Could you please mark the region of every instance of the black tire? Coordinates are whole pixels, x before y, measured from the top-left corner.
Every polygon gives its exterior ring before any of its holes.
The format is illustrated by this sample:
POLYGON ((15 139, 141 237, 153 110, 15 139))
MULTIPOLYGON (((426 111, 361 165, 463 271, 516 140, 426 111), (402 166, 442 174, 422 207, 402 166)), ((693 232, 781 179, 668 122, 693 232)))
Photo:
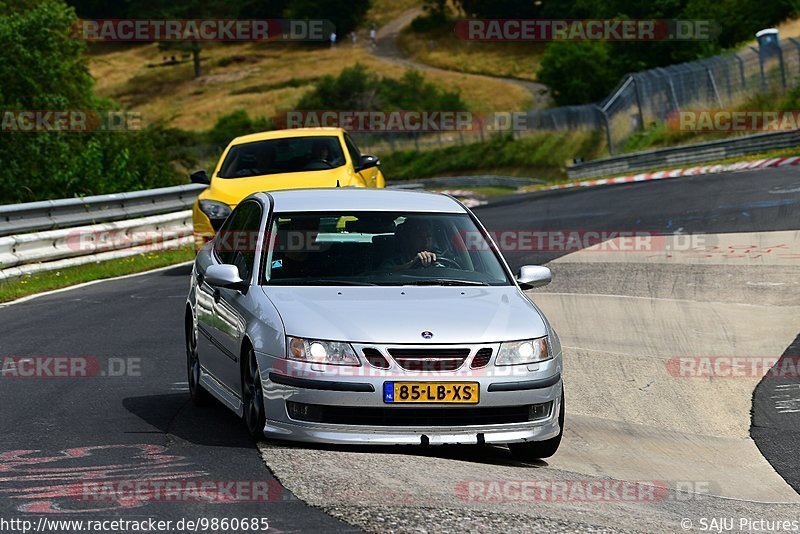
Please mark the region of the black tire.
POLYGON ((527 442, 511 443, 508 444, 510 450, 513 457, 525 461, 535 460, 552 457, 558 449, 560 445, 563 433, 565 415, 563 387, 562 392, 558 419, 560 430, 557 436, 548 440, 527 442))
POLYGON ((187 378, 191 400, 195 406, 200 407, 206 406, 210 404, 212 399, 211 395, 207 392, 200 383, 200 363, 197 351, 197 333, 190 315, 187 315, 186 326, 186 337, 187 369, 187 378))
POLYGON ((244 356, 246 358, 243 373, 243 410, 244 420, 251 436, 257 439, 264 439, 265 414, 262 383, 260 379, 257 360, 252 349, 248 349, 244 356))

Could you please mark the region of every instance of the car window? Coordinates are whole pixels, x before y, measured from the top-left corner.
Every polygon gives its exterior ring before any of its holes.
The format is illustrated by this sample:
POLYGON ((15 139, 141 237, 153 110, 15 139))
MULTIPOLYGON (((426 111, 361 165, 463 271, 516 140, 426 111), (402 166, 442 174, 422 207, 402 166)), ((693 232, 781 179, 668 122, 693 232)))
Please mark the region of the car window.
POLYGON ((270 234, 275 236, 266 253, 263 284, 290 285, 341 283, 360 284, 399 285, 442 282, 470 284, 509 285, 511 281, 500 260, 497 252, 485 235, 467 214, 447 214, 404 212, 336 212, 312 213, 277 213, 270 234), (418 257, 421 252, 435 255, 435 261, 423 262, 418 257))
POLYGON ((351 159, 354 166, 358 166, 360 162, 361 154, 360 150, 352 139, 349 135, 345 135, 345 144, 351 159))
POLYGON ((264 140, 233 146, 227 154, 218 174, 219 178, 242 178, 274 174, 326 170, 344 166, 345 160, 338 136, 306 136, 264 140))
POLYGON ((250 201, 241 204, 235 209, 223 226, 215 239, 214 249, 221 263, 235 265, 239 271, 240 277, 244 280, 248 280, 252 272, 255 258, 255 250, 259 234, 262 211, 260 205, 254 201, 250 201))

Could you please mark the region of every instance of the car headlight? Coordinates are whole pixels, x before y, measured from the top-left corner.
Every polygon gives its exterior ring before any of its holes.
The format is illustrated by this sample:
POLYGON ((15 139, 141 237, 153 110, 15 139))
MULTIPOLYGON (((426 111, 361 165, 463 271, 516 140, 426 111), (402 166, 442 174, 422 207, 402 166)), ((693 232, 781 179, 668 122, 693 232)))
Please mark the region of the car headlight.
POLYGON ((360 362, 354 350, 349 343, 308 339, 287 336, 287 356, 289 359, 313 363, 338 365, 361 366, 360 362))
POLYGON ((211 219, 226 219, 231 212, 231 208, 224 203, 212 200, 199 200, 199 209, 211 219))
POLYGON ((536 363, 552 358, 549 347, 547 336, 539 338, 512 342, 502 343, 497 357, 495 365, 516 365, 536 363))

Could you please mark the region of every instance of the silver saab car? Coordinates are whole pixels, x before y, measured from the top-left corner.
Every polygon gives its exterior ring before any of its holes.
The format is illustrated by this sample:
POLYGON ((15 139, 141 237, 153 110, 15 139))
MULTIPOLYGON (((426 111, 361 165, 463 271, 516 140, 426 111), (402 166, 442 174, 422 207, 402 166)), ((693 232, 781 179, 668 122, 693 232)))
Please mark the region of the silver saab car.
POLYGON ((254 194, 240 203, 223 225, 214 240, 204 246, 195 260, 185 314, 188 378, 192 398, 198 405, 214 397, 243 418, 253 436, 336 444, 507 444, 514 455, 525 459, 549 457, 556 452, 562 436, 564 417, 561 343, 543 313, 521 291, 551 282, 550 269, 525 265, 515 278, 486 230, 468 208, 449 196, 422 192, 341 188, 293 190, 254 194))

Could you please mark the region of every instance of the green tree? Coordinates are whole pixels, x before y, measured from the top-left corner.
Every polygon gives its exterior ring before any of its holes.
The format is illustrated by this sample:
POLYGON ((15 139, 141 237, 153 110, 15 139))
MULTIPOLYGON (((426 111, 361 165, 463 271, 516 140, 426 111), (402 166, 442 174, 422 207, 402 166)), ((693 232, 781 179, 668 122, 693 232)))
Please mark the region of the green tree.
POLYGON ((219 118, 213 127, 206 134, 207 141, 211 144, 218 145, 227 145, 233 138, 251 133, 259 132, 269 130, 273 128, 271 121, 265 118, 251 118, 245 110, 240 109, 232 112, 219 118))
MULTIPOLYGON (((176 137, 176 132, 154 126, 144 130, 126 133, 95 132, 91 133, 60 132, 0 133, 0 203, 7 203, 66 197, 83 194, 106 193, 170 184, 182 180, 171 165, 167 147, 179 145, 185 140, 176 137)), ((93 81, 88 71, 84 51, 84 43, 71 37, 75 17, 74 11, 59 0, 41 0, 30 2, 16 0, 0 4, 0 70, 3 82, 0 86, 0 110, 7 112, 31 110, 104 112, 111 109, 112 103, 93 96, 93 81)), ((180 159, 181 153, 173 156, 180 159)))
POLYGON ((0 103, 3 109, 50 109, 92 107, 95 102, 92 92, 93 84, 83 52, 85 43, 70 37, 74 16, 71 10, 59 2, 43 0, 30 9, 19 9, 20 2, 8 3, 5 7, 5 14, 0 20, 0 47, 2 58, 0 62, 0 103))
POLYGON ((538 75, 540 81, 551 88, 554 101, 560 105, 580 104, 594 102, 605 97, 618 81, 617 73, 612 63, 609 44, 605 42, 554 42, 547 46, 538 75))

